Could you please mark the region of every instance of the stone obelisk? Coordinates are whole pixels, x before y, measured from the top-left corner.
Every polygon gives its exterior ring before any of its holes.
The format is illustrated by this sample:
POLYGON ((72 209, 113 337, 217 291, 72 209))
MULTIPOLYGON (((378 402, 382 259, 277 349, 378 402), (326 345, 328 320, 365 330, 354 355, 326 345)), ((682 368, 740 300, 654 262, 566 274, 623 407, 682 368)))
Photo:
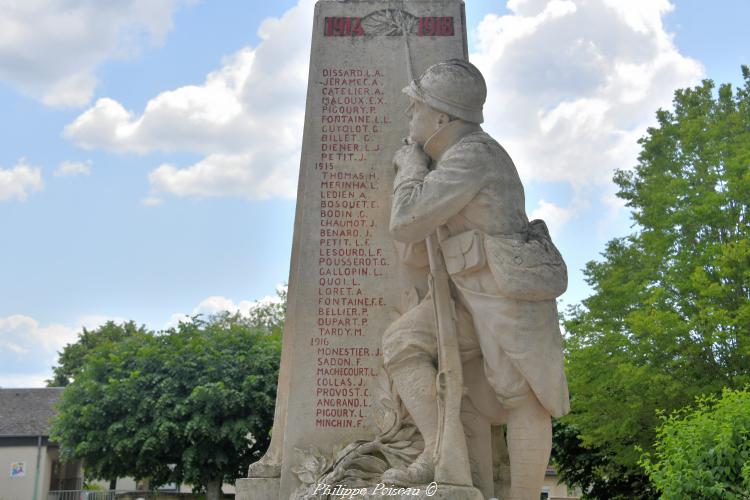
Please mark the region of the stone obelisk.
POLYGON ((409 132, 404 112, 409 100, 401 91, 413 77, 434 63, 451 58, 467 58, 464 5, 461 0, 349 1, 320 0, 315 7, 305 121, 290 272, 287 315, 271 446, 261 463, 251 466, 250 477, 237 482, 239 500, 287 500, 300 483, 294 471, 302 459, 296 450, 318 449, 327 454, 357 439, 370 439, 374 433, 370 417, 372 383, 379 370, 381 335, 403 304, 402 290, 426 291, 424 279, 400 263, 388 226, 394 171, 391 158, 409 132))

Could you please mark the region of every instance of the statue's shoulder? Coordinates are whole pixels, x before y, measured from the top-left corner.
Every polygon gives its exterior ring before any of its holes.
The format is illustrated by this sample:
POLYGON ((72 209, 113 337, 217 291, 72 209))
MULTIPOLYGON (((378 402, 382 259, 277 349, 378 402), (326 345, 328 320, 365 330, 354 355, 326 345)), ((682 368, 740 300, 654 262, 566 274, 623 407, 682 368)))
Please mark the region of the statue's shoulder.
POLYGON ((494 159, 497 161, 506 161, 511 159, 503 147, 491 136, 485 131, 480 129, 463 136, 446 154, 470 154, 483 156, 487 159, 494 159))

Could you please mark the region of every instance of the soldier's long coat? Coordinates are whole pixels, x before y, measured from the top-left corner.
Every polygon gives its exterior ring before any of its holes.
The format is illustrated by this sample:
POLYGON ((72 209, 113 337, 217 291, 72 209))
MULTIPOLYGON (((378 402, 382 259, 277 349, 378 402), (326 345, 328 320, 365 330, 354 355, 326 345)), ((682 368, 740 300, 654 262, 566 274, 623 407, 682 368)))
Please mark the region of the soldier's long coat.
MULTIPOLYGON (((421 163, 403 165, 395 178, 390 228, 395 240, 407 243, 419 242, 439 228, 442 239, 471 230, 477 230, 489 235, 503 235, 524 232, 528 225, 523 188, 512 160, 503 148, 477 125, 455 120, 448 124, 426 143, 424 149, 432 159, 432 169, 421 163)), ((555 301, 521 301, 504 297, 489 269, 486 265, 477 271, 452 278, 461 310, 470 312, 474 332, 461 332, 459 340, 464 360, 480 352, 484 359, 484 372, 499 401, 508 408, 528 396, 529 388, 552 416, 559 417, 569 412, 569 394, 563 367, 562 340, 555 301)), ((386 367, 414 355, 434 354, 434 314, 429 297, 419 306, 405 314, 390 327, 382 339, 386 367)))

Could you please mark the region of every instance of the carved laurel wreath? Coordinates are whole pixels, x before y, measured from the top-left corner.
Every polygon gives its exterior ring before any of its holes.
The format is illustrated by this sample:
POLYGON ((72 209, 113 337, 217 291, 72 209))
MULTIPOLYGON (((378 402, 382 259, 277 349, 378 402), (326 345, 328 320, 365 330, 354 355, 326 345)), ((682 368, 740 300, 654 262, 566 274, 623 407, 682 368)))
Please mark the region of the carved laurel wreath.
POLYGON ((328 456, 315 446, 305 450, 296 448, 301 464, 292 470, 303 484, 292 495, 292 500, 320 500, 329 499, 328 495, 314 494, 317 484, 338 485, 353 488, 360 488, 374 485, 380 482, 383 474, 389 468, 409 466, 424 449, 424 443, 420 434, 394 390, 392 383, 382 367, 374 385, 371 417, 380 432, 372 441, 360 440, 351 443, 328 456))
POLYGON ((412 14, 400 9, 384 9, 370 13, 362 19, 362 26, 368 35, 381 36, 399 36, 404 34, 404 30, 408 34, 416 35, 418 30, 418 18, 412 14))

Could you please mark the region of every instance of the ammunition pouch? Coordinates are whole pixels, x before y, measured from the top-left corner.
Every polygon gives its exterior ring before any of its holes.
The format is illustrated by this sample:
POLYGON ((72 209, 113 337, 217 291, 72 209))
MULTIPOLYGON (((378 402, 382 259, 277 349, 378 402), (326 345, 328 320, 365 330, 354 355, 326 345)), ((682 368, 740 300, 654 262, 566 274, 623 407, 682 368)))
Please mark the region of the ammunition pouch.
POLYGON ((563 294, 567 288, 567 268, 558 250, 552 242, 546 224, 538 219, 529 223, 527 232, 501 235, 488 235, 476 230, 468 231, 443 240, 441 244, 447 270, 452 276, 465 274, 478 270, 487 264, 496 282, 501 296, 516 300, 537 301, 552 300, 563 294))

